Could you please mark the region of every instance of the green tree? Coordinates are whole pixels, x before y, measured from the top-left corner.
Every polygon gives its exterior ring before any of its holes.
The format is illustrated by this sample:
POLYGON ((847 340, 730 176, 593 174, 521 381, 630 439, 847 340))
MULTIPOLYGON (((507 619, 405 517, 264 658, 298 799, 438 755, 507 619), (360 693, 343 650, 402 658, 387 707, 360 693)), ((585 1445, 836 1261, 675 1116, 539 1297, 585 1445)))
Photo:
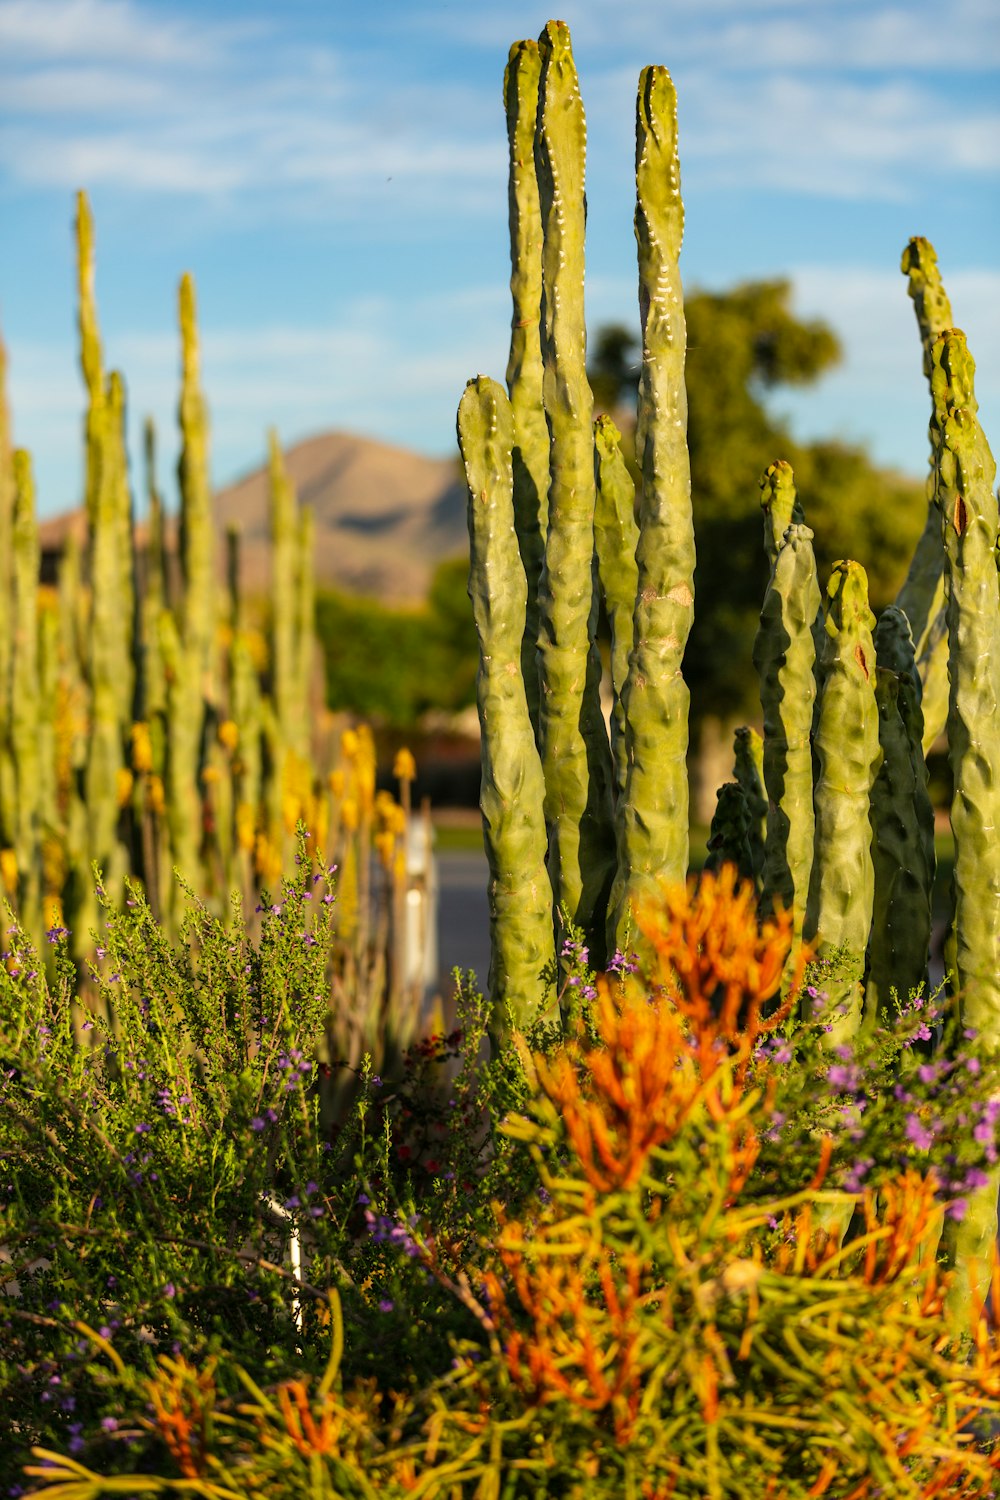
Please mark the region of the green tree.
POLYGON ((411 729, 428 709, 457 710, 474 701, 478 648, 467 590, 468 558, 459 557, 442 562, 434 573, 426 606, 408 609, 389 608, 370 598, 323 589, 317 596, 317 631, 324 653, 327 699, 332 708, 349 710, 395 729, 411 729))
MULTIPOLYGON (((766 397, 775 386, 811 384, 840 359, 840 347, 832 330, 821 322, 802 322, 791 313, 789 281, 748 282, 721 293, 694 291, 685 299, 688 339, 686 376, 689 406, 688 429, 697 548, 695 621, 685 658, 685 676, 691 690, 693 720, 756 718, 760 710, 751 651, 767 575, 757 489, 758 476, 773 461, 786 458, 793 466, 807 522, 816 532, 816 552, 823 581, 836 560, 851 556, 865 565, 876 610, 893 598, 926 515, 921 482, 876 467, 862 449, 833 441, 799 444, 767 408, 766 397)), ((621 325, 599 329, 592 346, 591 377, 597 408, 613 412, 629 444, 633 436, 626 411, 633 403, 639 372, 639 338, 621 325)))

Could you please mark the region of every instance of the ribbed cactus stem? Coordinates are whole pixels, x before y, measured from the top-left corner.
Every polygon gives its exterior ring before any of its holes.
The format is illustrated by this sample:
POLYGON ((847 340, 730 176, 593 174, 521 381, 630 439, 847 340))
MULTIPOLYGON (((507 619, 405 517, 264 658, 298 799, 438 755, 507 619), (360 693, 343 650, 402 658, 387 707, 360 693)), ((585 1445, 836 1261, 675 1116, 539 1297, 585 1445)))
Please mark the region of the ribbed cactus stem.
POLYGON ((185 592, 183 607, 183 638, 186 648, 194 653, 202 680, 202 692, 211 699, 215 617, 214 538, 208 452, 208 420, 200 383, 200 356, 194 284, 190 274, 183 275, 179 288, 179 316, 181 340, 182 375, 179 414, 181 448, 178 466, 180 497, 180 549, 185 592))
POLYGON ((245 605, 241 583, 241 530, 238 522, 232 522, 227 525, 225 538, 226 552, 226 573, 230 623, 234 636, 245 628, 245 605))
POLYGON ((315 572, 314 568, 315 524, 312 509, 307 507, 301 511, 298 524, 295 659, 294 664, 297 738, 296 751, 305 760, 309 759, 311 747, 309 730, 311 721, 310 702, 315 650, 315 572))
POLYGON ((689 789, 687 767, 689 693, 680 669, 693 618, 695 551, 686 431, 687 407, 684 373, 686 333, 679 265, 684 219, 677 142, 676 91, 666 68, 650 66, 640 74, 636 119, 636 232, 643 347, 636 440, 643 478, 637 554, 638 586, 634 618, 634 643, 623 696, 627 731, 628 779, 618 818, 618 869, 612 900, 608 942, 621 947, 637 904, 654 897, 659 883, 681 884, 687 875, 689 789))
POLYGON ((540 746, 545 779, 545 807, 549 836, 549 870, 556 902, 587 934, 595 962, 602 962, 605 911, 614 865, 610 746, 600 707, 600 662, 595 643, 596 599, 593 575, 595 490, 591 392, 586 371, 586 337, 583 296, 585 211, 584 188, 585 120, 567 26, 553 20, 540 36, 541 72, 535 153, 543 233, 542 270, 543 298, 542 340, 544 405, 550 433, 550 480, 544 565, 540 585, 540 746))
POLYGON ((741 879, 753 881, 755 877, 754 858, 751 844, 753 824, 752 813, 742 786, 736 781, 725 783, 718 789, 716 809, 712 821, 707 846, 707 854, 704 867, 706 871, 717 872, 726 864, 735 865, 741 879))
MULTIPOLYGON (((929 747, 942 731, 947 713, 948 690, 946 633, 943 627, 945 575, 942 550, 940 514, 934 502, 937 433, 932 422, 930 468, 927 485, 928 511, 925 527, 915 549, 906 578, 895 600, 909 620, 918 666, 924 686, 925 750, 929 747)), ((939 335, 953 324, 951 307, 941 279, 935 251, 926 238, 912 238, 901 256, 901 270, 907 278, 907 289, 914 306, 922 348, 924 373, 930 383, 932 372, 931 346, 939 335)))
POLYGON ((40 833, 39 824, 41 767, 39 761, 39 724, 40 720, 38 594, 40 548, 35 510, 34 484, 30 456, 25 450, 15 450, 13 457, 15 499, 13 523, 13 650, 10 728, 17 794, 15 848, 19 878, 20 919, 34 936, 40 914, 40 833))
POLYGON ((805 518, 797 494, 792 466, 786 461, 780 459, 766 469, 760 481, 760 500, 764 521, 764 544, 769 563, 772 568, 789 526, 793 523, 804 524, 805 518))
POLYGON ((109 500, 113 507, 113 523, 117 555, 116 574, 117 656, 116 686, 119 720, 123 732, 137 715, 135 645, 137 637, 133 503, 129 481, 126 439, 126 396, 123 378, 119 372, 111 371, 107 380, 104 460, 112 474, 109 500))
POLYGON ((821 957, 843 949, 844 974, 829 986, 832 1000, 844 1008, 828 1037, 830 1046, 850 1041, 862 1027, 861 981, 872 920, 874 883, 869 812, 871 792, 881 759, 875 689, 874 617, 869 607, 866 571, 855 561, 840 561, 834 566, 827 590, 826 649, 823 663, 821 700, 815 740, 818 764, 815 798, 816 836, 805 928, 806 940, 818 942, 821 957))
MULTIPOLYGON (((196 890, 201 882, 200 849, 202 829, 202 815, 199 777, 201 741, 202 705, 199 660, 195 649, 185 647, 171 612, 162 611, 159 622, 160 642, 167 687, 167 748, 165 774, 166 812, 172 868, 196 890)), ((171 913, 175 926, 179 923, 185 904, 183 892, 175 879, 171 884, 171 913)))
POLYGON ((489 888, 491 945, 490 988, 494 1036, 506 1030, 508 1013, 521 1028, 540 1016, 545 998, 539 974, 554 958, 552 890, 546 865, 546 831, 542 812, 544 789, 542 768, 530 721, 521 669, 526 587, 514 530, 512 458, 515 436, 512 408, 501 386, 481 375, 467 385, 458 411, 458 434, 467 476, 470 547, 469 590, 480 647, 477 693, 482 739, 482 778, 480 802, 490 875, 489 888))
POLYGON ((893 606, 884 611, 874 634, 877 661, 876 692, 882 760, 871 794, 872 851, 874 875, 873 916, 869 949, 866 1011, 873 1015, 890 1008, 893 989, 904 1002, 919 987, 926 991, 931 927, 931 901, 934 867, 934 822, 922 745, 923 726, 920 691, 908 621, 903 611, 893 606))
POLYGON ((89 566, 91 589, 87 673, 90 690, 90 717, 85 778, 88 860, 80 878, 90 883, 89 865, 95 861, 110 882, 119 862, 116 855, 119 775, 124 766, 123 746, 130 713, 122 694, 123 679, 129 668, 119 604, 121 581, 120 489, 118 469, 120 450, 113 426, 121 420, 115 384, 109 381, 93 430, 98 460, 97 475, 98 485, 90 515, 89 566))
POLYGON ((155 715, 162 715, 166 708, 166 685, 160 645, 159 616, 168 603, 163 505, 156 478, 156 433, 153 418, 147 418, 144 424, 144 450, 147 516, 146 544, 144 557, 140 629, 141 657, 140 677, 141 697, 135 718, 147 722, 155 715))
POLYGON ((954 329, 941 335, 932 348, 936 419, 940 434, 936 498, 944 526, 944 547, 949 579, 950 696, 947 729, 955 793, 951 811, 954 834, 958 979, 964 1017, 991 1049, 1000 1052, 1000 842, 995 834, 1000 818, 1000 606, 996 562, 998 511, 993 485, 997 469, 971 399, 974 366, 963 334, 954 329))
POLYGON ((509 151, 509 213, 512 313, 510 349, 506 377, 515 423, 513 466, 515 528, 527 583, 526 623, 522 650, 522 670, 532 723, 537 737, 539 704, 538 661, 538 590, 544 560, 549 479, 549 436, 543 401, 543 369, 540 328, 542 288, 542 228, 534 149, 541 61, 538 43, 530 39, 513 44, 503 80, 509 151))
POLYGON ((102 448, 104 429, 105 384, 95 294, 94 223, 86 194, 80 191, 77 196, 77 241, 78 319, 81 367, 88 396, 88 409, 85 423, 86 453, 85 504, 88 520, 92 526, 101 480, 102 448))
MULTIPOLYGON (((1000 759, 1000 611, 996 551, 1000 520, 994 487, 996 465, 977 417, 973 387, 975 366, 963 333, 948 329, 932 345, 931 385, 935 408, 932 426, 937 429, 936 502, 942 519, 947 576, 950 691, 947 724, 949 757, 955 788, 950 814, 955 843, 954 886, 954 927, 956 975, 961 1017, 993 1056, 1000 1052, 1000 759)), ((959 1224, 947 1221, 941 1244, 957 1272, 946 1301, 957 1328, 967 1331, 976 1308, 987 1296, 997 1231, 998 1172, 994 1168, 987 1186, 969 1196, 967 1212, 959 1224)))
POLYGON ((272 694, 280 735, 287 748, 297 750, 299 742, 298 705, 295 659, 296 653, 296 600, 298 577, 298 542, 295 492, 286 470, 277 434, 273 429, 269 435, 270 531, 272 548, 271 629, 271 654, 272 694))
POLYGON ((763 777, 768 803, 762 899, 765 911, 779 905, 793 912, 796 939, 802 935, 813 863, 815 831, 811 737, 817 688, 814 623, 821 610, 811 529, 795 522, 787 530, 773 566, 763 605, 752 657, 758 672, 763 721, 763 777))
POLYGON ((599 582, 611 632, 611 674, 612 696, 611 741, 617 802, 624 796, 627 777, 625 715, 622 699, 633 641, 633 622, 638 574, 635 557, 639 534, 634 512, 635 487, 620 448, 621 435, 611 418, 604 414, 595 422, 595 451, 597 496, 595 518, 595 545, 599 582))
POLYGON ((734 779, 742 789, 750 815, 749 842, 753 876, 759 891, 763 877, 765 854, 768 804, 764 784, 764 740, 752 727, 740 726, 734 732, 734 779))

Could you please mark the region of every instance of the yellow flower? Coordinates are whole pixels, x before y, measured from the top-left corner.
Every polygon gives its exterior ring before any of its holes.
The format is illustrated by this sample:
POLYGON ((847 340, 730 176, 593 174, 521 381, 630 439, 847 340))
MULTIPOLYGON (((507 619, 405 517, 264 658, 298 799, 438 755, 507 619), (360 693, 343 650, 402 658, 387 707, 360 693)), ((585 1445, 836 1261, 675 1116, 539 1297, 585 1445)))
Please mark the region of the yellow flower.
POLYGON ((134 771, 138 774, 147 774, 153 770, 153 757, 149 723, 141 722, 134 722, 131 727, 132 765, 134 771))
POLYGON ((0 878, 8 895, 15 896, 17 891, 18 877, 17 859, 15 852, 12 848, 0 849, 0 878))
POLYGON ((116 773, 116 798, 118 807, 123 808, 128 805, 131 796, 134 783, 132 772, 124 767, 120 767, 116 773))
POLYGON ((159 776, 151 775, 147 783, 148 805, 149 809, 155 816, 163 816, 166 810, 166 800, 163 780, 159 776))
POLYGON ((218 739, 221 745, 231 752, 235 750, 239 741, 239 730, 237 724, 231 719, 226 719, 219 724, 217 732, 218 739))
POLYGON ((416 762, 409 748, 401 747, 394 758, 393 773, 394 777, 401 781, 411 781, 415 779, 417 771, 416 762))

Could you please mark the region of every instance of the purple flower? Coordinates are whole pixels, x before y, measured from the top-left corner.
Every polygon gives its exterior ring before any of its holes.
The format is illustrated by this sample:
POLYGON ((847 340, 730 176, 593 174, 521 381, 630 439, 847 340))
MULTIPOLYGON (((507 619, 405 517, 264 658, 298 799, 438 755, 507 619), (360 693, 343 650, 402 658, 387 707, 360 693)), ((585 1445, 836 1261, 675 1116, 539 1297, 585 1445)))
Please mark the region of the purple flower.
POLYGON ((963 1196, 953 1201, 948 1207, 946 1211, 946 1216, 960 1222, 964 1219, 968 1206, 967 1201, 963 1196))
POLYGON ((149 1124, 140 1121, 135 1127, 135 1133, 138 1135, 149 1133, 151 1128, 149 1124))
POLYGON ((117 1419, 112 1416, 106 1416, 101 1421, 101 1427, 106 1433, 111 1433, 117 1430, 119 1424, 117 1419))
POLYGON ((174 1284, 171 1282, 167 1282, 163 1288, 163 1296, 167 1298, 173 1298, 176 1294, 176 1290, 174 1284))
POLYGON ((934 1135, 920 1119, 917 1115, 912 1114, 907 1117, 905 1129, 906 1138, 914 1144, 918 1150, 928 1150, 934 1141, 934 1135))
POLYGON ((380 1311, 384 1313, 391 1313, 394 1309, 394 1302, 390 1299, 384 1298, 379 1301, 378 1307, 380 1311))
POLYGON ((265 1129, 266 1124, 265 1120, 259 1116, 255 1116, 250 1123, 252 1128, 256 1133, 265 1129))

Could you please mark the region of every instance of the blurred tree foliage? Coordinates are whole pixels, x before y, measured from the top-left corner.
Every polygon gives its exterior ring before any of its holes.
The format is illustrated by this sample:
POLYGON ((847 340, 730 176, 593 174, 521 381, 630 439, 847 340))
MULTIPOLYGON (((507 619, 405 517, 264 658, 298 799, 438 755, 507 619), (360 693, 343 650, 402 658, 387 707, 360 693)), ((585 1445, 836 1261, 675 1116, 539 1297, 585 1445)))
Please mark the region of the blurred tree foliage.
POLYGON ((370 598, 326 590, 317 593, 316 628, 324 651, 327 700, 334 709, 351 711, 398 729, 410 729, 428 709, 456 711, 475 701, 475 681, 478 659, 476 639, 467 591, 468 559, 461 556, 441 562, 434 573, 427 603, 423 608, 391 609, 370 598))
MULTIPOLYGON (((925 519, 922 483, 874 466, 862 449, 832 441, 798 444, 764 403, 774 387, 811 384, 839 360, 841 351, 833 331, 821 322, 801 322, 790 310, 789 281, 750 282, 721 293, 694 291, 686 297, 688 421, 697 552, 695 621, 685 660, 694 720, 757 720, 759 701, 751 653, 767 577, 757 479, 777 458, 792 462, 807 521, 814 530, 822 585, 836 559, 852 556, 866 567, 875 609, 893 599, 925 519)), ((426 709, 456 710, 474 702, 477 648, 466 584, 468 564, 462 555, 439 565, 424 609, 391 610, 370 599, 329 592, 319 595, 316 625, 325 650, 328 702, 399 728, 411 727, 426 709)), ((623 446, 635 478, 633 427, 639 364, 639 336, 623 325, 600 328, 592 342, 590 375, 596 410, 612 412, 623 433, 623 446)))
MULTIPOLYGON (((686 297, 688 426, 697 555, 695 621, 685 659, 684 673, 692 693, 692 718, 757 719, 760 707, 751 653, 767 577, 757 480, 767 465, 781 458, 792 463, 806 519, 813 530, 822 587, 835 560, 851 556, 867 569, 873 608, 892 601, 927 515, 921 482, 875 467, 862 449, 831 440, 800 445, 767 409, 764 398, 775 386, 811 384, 841 358, 834 332, 821 322, 802 322, 791 313, 789 281, 749 282, 722 293, 694 291, 686 297)), ((597 408, 615 414, 634 476, 633 410, 639 371, 639 337, 616 324, 599 331, 591 352, 591 378, 597 408)))

